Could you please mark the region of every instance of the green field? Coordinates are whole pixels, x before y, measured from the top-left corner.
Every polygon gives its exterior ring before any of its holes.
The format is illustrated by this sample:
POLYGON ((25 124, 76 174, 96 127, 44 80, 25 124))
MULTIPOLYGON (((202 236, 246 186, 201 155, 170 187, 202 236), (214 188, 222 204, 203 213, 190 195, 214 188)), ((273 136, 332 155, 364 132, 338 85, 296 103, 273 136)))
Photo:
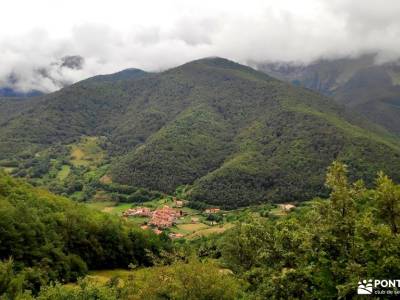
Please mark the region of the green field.
POLYGON ((102 211, 107 211, 107 209, 110 209, 110 212, 117 215, 122 215, 123 212, 132 207, 132 204, 130 203, 121 203, 117 205, 112 207, 107 207, 102 211))
POLYGON ((94 208, 101 211, 118 215, 122 215, 123 212, 128 209, 132 207, 132 203, 121 203, 119 204, 115 202, 111 201, 103 201, 95 202, 96 201, 87 203, 87 206, 94 208))
POLYGON ((91 167, 99 165, 102 161, 104 157, 104 152, 99 145, 100 139, 99 137, 83 137, 79 143, 71 145, 71 150, 70 154, 71 162, 74 166, 80 166, 91 167))
POLYGON ((187 235, 194 233, 194 232, 208 228, 209 228, 209 226, 205 224, 201 223, 197 223, 191 224, 193 223, 188 223, 186 224, 179 224, 172 228, 171 227, 171 231, 176 233, 180 233, 186 236, 187 235))
POLYGON ((98 201, 100 202, 89 202, 85 204, 90 207, 101 211, 108 207, 112 207, 115 206, 116 203, 111 201, 106 201, 102 202, 98 201))
POLYGON ((3 170, 7 173, 12 173, 15 168, 11 167, 4 167, 3 170))
POLYGON ((61 169, 58 173, 57 175, 57 179, 61 180, 62 181, 66 179, 70 173, 71 169, 72 168, 68 165, 63 165, 61 169))
POLYGON ((186 237, 186 238, 191 239, 197 238, 203 236, 207 236, 213 234, 218 234, 222 233, 227 230, 233 227, 235 225, 231 223, 227 223, 222 225, 217 225, 198 230, 187 236, 186 237))
POLYGON ((102 283, 104 283, 108 282, 111 278, 116 277, 118 277, 123 280, 123 279, 128 277, 128 276, 133 274, 133 271, 122 269, 114 269, 110 270, 102 270, 90 271, 87 276, 88 277, 102 283))

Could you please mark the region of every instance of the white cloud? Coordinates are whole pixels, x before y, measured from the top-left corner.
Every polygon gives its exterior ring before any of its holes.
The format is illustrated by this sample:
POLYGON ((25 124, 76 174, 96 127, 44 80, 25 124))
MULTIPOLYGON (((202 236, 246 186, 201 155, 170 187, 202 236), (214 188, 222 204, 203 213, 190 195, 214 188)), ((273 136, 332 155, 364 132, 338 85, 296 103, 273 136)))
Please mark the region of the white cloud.
POLYGON ((90 0, 84 1, 41 0, 35 1, 14 0, 2 5, 2 17, 0 21, 0 86, 9 85, 11 73, 18 90, 38 89, 44 91, 58 90, 62 82, 74 82, 93 75, 113 72, 130 67, 134 67, 152 71, 165 69, 198 58, 208 56, 222 56, 241 62, 270 60, 307 62, 322 57, 356 56, 364 53, 378 52, 380 61, 396 59, 400 56, 400 2, 396 0, 301 0, 283 0, 279 1, 265 0, 230 1, 226 0, 210 1, 171 0, 167 1, 90 0), (86 59, 82 69, 60 68, 61 58, 68 55, 81 55, 86 59))

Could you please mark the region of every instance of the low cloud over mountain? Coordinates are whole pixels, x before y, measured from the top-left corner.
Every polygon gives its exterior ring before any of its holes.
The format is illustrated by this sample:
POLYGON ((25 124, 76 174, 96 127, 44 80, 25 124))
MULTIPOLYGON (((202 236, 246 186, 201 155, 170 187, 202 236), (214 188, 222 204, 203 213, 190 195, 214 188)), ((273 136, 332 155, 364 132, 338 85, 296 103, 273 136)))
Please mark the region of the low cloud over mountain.
POLYGON ((44 92, 54 91, 67 84, 95 75, 113 72, 130 67, 153 71, 163 70, 194 59, 209 56, 224 56, 243 63, 266 61, 292 61, 306 63, 321 58, 355 57, 367 53, 378 53, 377 63, 398 59, 400 55, 400 17, 400 2, 393 0, 384 1, 362 0, 347 1, 343 0, 267 1, 225 1, 211 2, 169 1, 165 4, 158 1, 121 1, 117 4, 97 0, 95 5, 74 0, 55 6, 50 0, 37 3, 18 0, 9 5, 8 11, 0 21, 0 87, 11 87, 20 91, 38 90, 44 92), (8 34, 9 27, 13 28, 13 37, 8 34), (29 13, 21 12, 21 6, 29 13), (76 60, 77 55, 85 58, 76 60), (66 63, 64 57, 70 57, 66 63))

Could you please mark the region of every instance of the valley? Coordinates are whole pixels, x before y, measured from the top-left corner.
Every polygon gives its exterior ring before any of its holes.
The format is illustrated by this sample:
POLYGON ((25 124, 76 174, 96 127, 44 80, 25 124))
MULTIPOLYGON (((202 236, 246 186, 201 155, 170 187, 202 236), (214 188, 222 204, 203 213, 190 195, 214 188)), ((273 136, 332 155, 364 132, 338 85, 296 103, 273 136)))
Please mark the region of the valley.
POLYGON ((276 79, 243 65, 221 58, 205 58, 156 74, 134 69, 90 78, 49 94, 14 101, 0 101, 0 138, 0 297, 7 299, 105 299, 292 299, 324 299, 353 297, 359 277, 387 276, 399 273, 400 186, 400 139, 391 132, 359 115, 353 115, 330 98, 276 79))
POLYGON ((390 0, 209 1, 109 0, 85 1, 73 0, 17 0, 1 2, 0 36, 0 300, 301 300, 400 299, 400 173, 400 0, 390 0))
POLYGON ((396 0, 204 1, 142 1, 17 0, 1 2, 0 33, 0 300, 301 300, 400 299, 400 172, 400 1, 396 0))
POLYGON ((138 203, 121 203, 109 201, 92 201, 87 203, 88 207, 125 218, 130 221, 140 226, 144 229, 151 229, 160 235, 163 232, 168 235, 173 239, 180 238, 193 239, 210 235, 223 233, 224 231, 233 227, 235 223, 247 217, 259 217, 261 212, 264 216, 269 213, 273 216, 280 216, 285 215, 290 211, 279 205, 264 205, 248 207, 240 209, 225 211, 215 208, 206 208, 202 210, 190 208, 190 203, 180 206, 176 206, 176 197, 168 196, 166 198, 138 203), (151 213, 155 211, 161 211, 166 207, 171 208, 172 210, 180 212, 179 217, 175 219, 171 225, 165 227, 151 226, 151 213), (150 210, 143 214, 141 212, 143 208, 150 210), (132 211, 131 215, 128 214, 132 211))

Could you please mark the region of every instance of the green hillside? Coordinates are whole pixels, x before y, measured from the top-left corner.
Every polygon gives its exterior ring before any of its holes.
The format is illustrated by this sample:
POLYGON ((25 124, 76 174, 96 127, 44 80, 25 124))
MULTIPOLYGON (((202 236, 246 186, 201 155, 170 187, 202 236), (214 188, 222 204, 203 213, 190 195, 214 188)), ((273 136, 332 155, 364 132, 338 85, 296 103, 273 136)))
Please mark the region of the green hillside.
POLYGON ((371 182, 378 170, 383 170, 396 180, 400 179, 400 142, 379 126, 369 124, 361 117, 350 115, 330 99, 272 78, 245 66, 220 58, 209 58, 192 62, 161 73, 109 77, 113 80, 86 80, 55 93, 30 100, 36 104, 6 119, 0 115, 0 165, 16 168, 17 172, 25 169, 23 162, 30 161, 29 167, 39 165, 46 171, 53 169, 51 159, 66 161, 56 166, 53 177, 67 181, 83 172, 89 172, 91 188, 96 188, 96 181, 105 174, 115 183, 172 193, 178 186, 189 185, 186 194, 187 199, 216 204, 229 208, 268 201, 280 202, 305 200, 315 196, 327 195, 323 183, 325 169, 336 158, 348 164, 353 176, 371 182), (78 166, 64 153, 82 142, 82 137, 92 137, 99 141, 97 163, 78 166), (65 176, 65 165, 71 165, 71 171, 65 176), (101 171, 95 175, 93 165, 101 171), (56 177, 64 167, 64 173, 56 177), (37 153, 48 153, 41 156, 37 153), (44 157, 50 158, 43 162, 44 157))
MULTIPOLYGON (((149 231, 144 231, 129 222, 123 221, 119 218, 90 209, 66 198, 54 195, 43 189, 35 188, 25 182, 6 176, 0 171, 0 295, 4 292, 3 288, 8 284, 2 280, 8 276, 2 272, 3 263, 8 260, 13 264, 14 270, 19 275, 12 278, 16 279, 10 284, 15 289, 29 289, 37 293, 40 286, 54 281, 65 282, 73 281, 85 274, 90 269, 115 268, 126 268, 131 263, 145 266, 152 265, 151 252, 156 257, 161 250, 170 245, 149 231)), ((10 288, 9 292, 14 291, 10 288)))
MULTIPOLYGON (((350 181, 347 166, 335 161, 328 169, 325 182, 330 191, 327 199, 314 199, 288 209, 275 207, 270 204, 255 206, 224 213, 222 218, 229 218, 235 222, 219 227, 212 227, 202 224, 203 229, 171 242, 165 234, 159 239, 145 231, 138 232, 129 227, 131 218, 120 223, 114 218, 93 212, 64 198, 56 197, 5 176, 0 176, 0 231, 0 250, 9 247, 15 260, 0 257, 0 299, 34 300, 130 299, 189 299, 358 299, 358 283, 366 278, 397 278, 400 274, 400 187, 382 172, 377 175, 374 186, 369 190, 361 180, 350 181), (76 282, 65 282, 85 272, 85 262, 89 264, 109 262, 108 268, 93 270, 76 282), (128 267, 111 268, 118 257, 122 263, 132 258, 132 253, 141 259, 131 261, 128 267), (56 273, 61 282, 49 284, 49 278, 56 273), (150 259, 150 266, 138 266, 144 258, 150 259), (142 256, 145 252, 151 249, 152 255, 142 256), (59 234, 63 237, 61 241, 57 239, 59 234), (129 232, 128 239, 124 233, 129 232), (25 256, 22 262, 21 253, 25 256)), ((384 294, 389 299, 398 292, 394 286, 378 286, 376 295, 384 294)), ((178 224, 180 231, 188 233, 201 224, 178 224)))
POLYGON ((375 62, 376 55, 371 54, 362 56, 358 58, 347 58, 327 60, 321 60, 313 62, 308 65, 295 65, 288 63, 281 63, 259 64, 258 69, 279 79, 291 82, 296 85, 303 86, 332 97, 339 103, 344 105, 352 111, 358 112, 374 123, 379 124, 395 134, 400 134, 400 80, 400 68, 398 62, 379 64, 375 62))

